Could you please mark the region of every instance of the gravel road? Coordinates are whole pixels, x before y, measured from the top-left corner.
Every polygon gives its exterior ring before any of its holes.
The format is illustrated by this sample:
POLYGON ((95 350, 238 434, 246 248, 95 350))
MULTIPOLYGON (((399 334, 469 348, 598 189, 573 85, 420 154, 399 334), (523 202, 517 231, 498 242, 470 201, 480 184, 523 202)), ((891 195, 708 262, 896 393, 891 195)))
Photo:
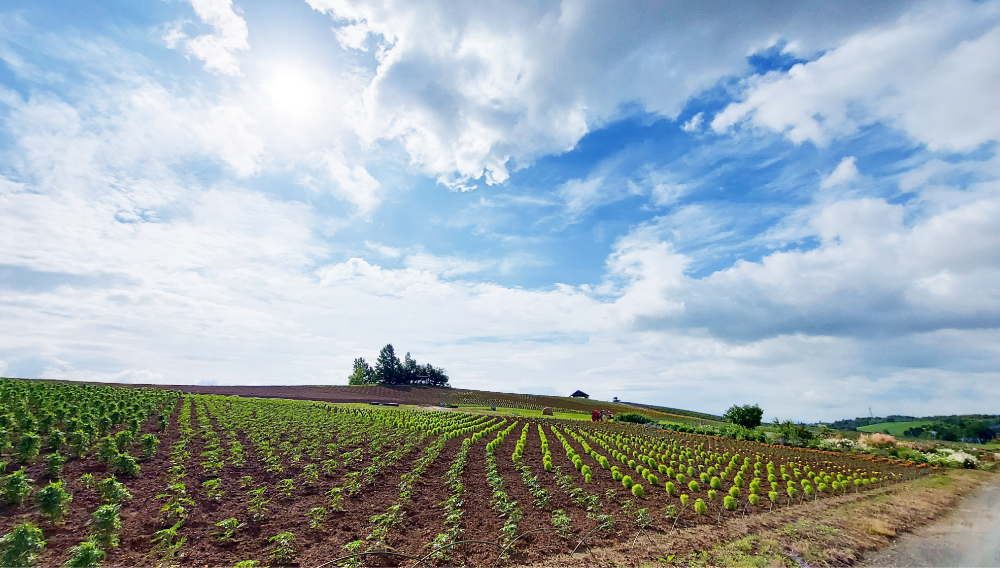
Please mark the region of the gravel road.
POLYGON ((995 479, 982 488, 962 498, 957 507, 949 514, 908 534, 901 535, 891 547, 866 558, 863 565, 869 567, 1000 567, 1000 480, 995 479))

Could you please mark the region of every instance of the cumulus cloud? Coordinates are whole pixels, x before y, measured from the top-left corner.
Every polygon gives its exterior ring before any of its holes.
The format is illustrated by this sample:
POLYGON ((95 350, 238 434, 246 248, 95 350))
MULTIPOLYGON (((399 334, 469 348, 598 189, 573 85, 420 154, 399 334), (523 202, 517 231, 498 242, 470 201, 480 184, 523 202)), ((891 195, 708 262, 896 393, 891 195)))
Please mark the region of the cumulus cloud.
POLYGON ((541 156, 571 150, 586 133, 619 116, 623 105, 638 103, 649 113, 674 117, 687 99, 727 75, 745 71, 747 53, 773 45, 775 36, 784 38, 805 51, 827 48, 850 34, 898 16, 908 3, 841 3, 834 5, 785 1, 760 2, 722 11, 699 2, 632 4, 626 9, 583 1, 467 5, 447 0, 404 2, 396 0, 306 0, 313 9, 329 14, 336 23, 335 32, 342 48, 365 49, 368 41, 378 45, 372 76, 363 96, 363 109, 354 126, 365 140, 391 139, 400 141, 415 164, 454 190, 469 190, 479 178, 492 185, 506 180, 512 167, 525 167, 541 156))
POLYGON ((719 133, 742 121, 786 134, 791 141, 826 145, 831 139, 853 134, 862 127, 881 121, 896 126, 931 149, 966 151, 1000 137, 1000 125, 993 119, 1000 111, 1000 100, 994 95, 1000 80, 1000 64, 995 56, 1000 49, 1000 5, 995 2, 973 3, 933 3, 891 25, 855 34, 814 61, 793 66, 787 73, 775 72, 749 80, 742 101, 730 104, 712 120, 712 127, 719 133))
POLYGON ((241 75, 240 64, 236 52, 249 49, 248 29, 244 19, 230 0, 188 0, 200 20, 213 28, 213 33, 190 37, 183 31, 184 21, 177 22, 166 31, 163 38, 169 48, 174 49, 182 45, 185 52, 203 61, 205 69, 228 75, 241 75))

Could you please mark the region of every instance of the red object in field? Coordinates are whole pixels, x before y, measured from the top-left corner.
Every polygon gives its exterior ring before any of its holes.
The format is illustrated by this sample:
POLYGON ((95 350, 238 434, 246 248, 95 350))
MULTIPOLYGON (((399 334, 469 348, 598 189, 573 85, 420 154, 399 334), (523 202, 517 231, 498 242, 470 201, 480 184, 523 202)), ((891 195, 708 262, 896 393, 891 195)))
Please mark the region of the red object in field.
POLYGON ((597 410, 593 410, 595 411, 592 411, 592 420, 593 422, 597 422, 601 420, 601 411, 597 410))

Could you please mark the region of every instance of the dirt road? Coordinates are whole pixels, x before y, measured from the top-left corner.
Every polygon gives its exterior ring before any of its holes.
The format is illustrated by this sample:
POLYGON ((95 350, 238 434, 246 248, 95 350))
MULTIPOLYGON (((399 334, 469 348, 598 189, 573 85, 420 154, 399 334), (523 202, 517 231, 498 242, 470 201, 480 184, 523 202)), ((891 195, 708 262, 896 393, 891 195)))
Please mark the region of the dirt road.
POLYGON ((996 479, 974 492, 964 497, 953 511, 941 519, 898 538, 894 545, 865 559, 864 567, 1000 567, 1000 479, 996 479))

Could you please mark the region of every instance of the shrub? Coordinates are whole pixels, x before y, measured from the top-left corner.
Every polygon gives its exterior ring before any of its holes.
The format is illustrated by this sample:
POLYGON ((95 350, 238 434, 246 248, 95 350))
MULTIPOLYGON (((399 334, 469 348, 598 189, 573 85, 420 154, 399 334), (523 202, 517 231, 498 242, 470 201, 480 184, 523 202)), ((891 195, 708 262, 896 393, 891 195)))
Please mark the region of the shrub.
POLYGON ((707 505, 701 498, 696 500, 694 506, 695 512, 699 515, 706 515, 708 510, 707 505))
POLYGON ((14 527, 12 531, 0 538, 0 566, 34 566, 39 554, 46 544, 43 532, 36 526, 28 521, 14 527))
POLYGON ((35 496, 36 500, 41 511, 51 522, 55 523, 62 519, 65 515, 69 504, 73 499, 71 494, 65 490, 64 485, 62 481, 51 483, 37 492, 35 496))
POLYGON ((677 491, 675 486, 673 482, 667 482, 665 486, 666 491, 668 495, 675 496, 677 495, 677 491))
POLYGON ((749 503, 754 506, 758 506, 760 502, 760 499, 759 495, 755 494, 751 494, 749 497, 749 503))
POLYGON ((646 478, 650 485, 655 487, 659 485, 659 480, 656 475, 650 473, 646 478))
POLYGON ((625 475, 622 479, 621 481, 623 485, 626 489, 631 489, 634 484, 633 480, 632 480, 631 476, 625 475))
POLYGON ((119 453, 114 439, 106 436, 100 439, 97 452, 99 461, 110 465, 113 464, 119 453))
POLYGON ((700 492, 700 486, 697 481, 692 480, 688 485, 688 489, 693 493, 700 492))
POLYGON ((33 480, 27 477, 25 470, 21 469, 9 475, 4 478, 3 492, 6 503, 13 506, 20 505, 32 493, 31 484, 33 480))
POLYGON ((709 489, 707 493, 707 495, 710 500, 714 500, 715 499, 717 495, 717 491, 714 489, 709 489))
POLYGON ((105 547, 114 547, 118 546, 119 537, 118 533, 121 531, 122 527, 120 516, 120 504, 107 504, 101 506, 93 513, 91 528, 93 537, 97 542, 105 547))
POLYGON ((586 473, 584 479, 586 483, 588 483, 592 482, 592 474, 590 473, 586 473))
POLYGON ((711 488, 717 490, 721 489, 721 480, 717 477, 712 477, 709 483, 711 488))
POLYGON ((131 432, 127 430, 119 431, 114 438, 116 447, 119 452, 125 452, 131 445, 133 441, 133 436, 131 432))
POLYGON ((97 568, 106 555, 104 551, 100 549, 96 543, 91 540, 87 540, 69 549, 70 554, 70 558, 63 566, 67 568, 97 568))
POLYGON ((732 487, 731 487, 729 491, 729 495, 735 499, 740 497, 740 490, 738 487, 734 486, 732 487))
POLYGON ((91 438, 87 432, 80 430, 75 430, 70 433, 69 438, 69 445, 73 456, 79 458, 85 457, 89 448, 91 438))
POLYGON ((644 487, 640 484, 634 484, 631 488, 632 494, 638 498, 644 498, 644 487))
POLYGON ((680 497, 680 500, 682 504, 682 506, 687 506, 689 502, 690 497, 686 494, 682 494, 680 497))
POLYGON ((57 453, 61 448, 67 436, 59 429, 52 429, 47 437, 45 445, 46 449, 50 450, 57 453))
POLYGON ((140 466, 135 458, 126 453, 121 453, 116 456, 114 463, 114 468, 116 472, 126 477, 138 477, 140 469, 140 466))

